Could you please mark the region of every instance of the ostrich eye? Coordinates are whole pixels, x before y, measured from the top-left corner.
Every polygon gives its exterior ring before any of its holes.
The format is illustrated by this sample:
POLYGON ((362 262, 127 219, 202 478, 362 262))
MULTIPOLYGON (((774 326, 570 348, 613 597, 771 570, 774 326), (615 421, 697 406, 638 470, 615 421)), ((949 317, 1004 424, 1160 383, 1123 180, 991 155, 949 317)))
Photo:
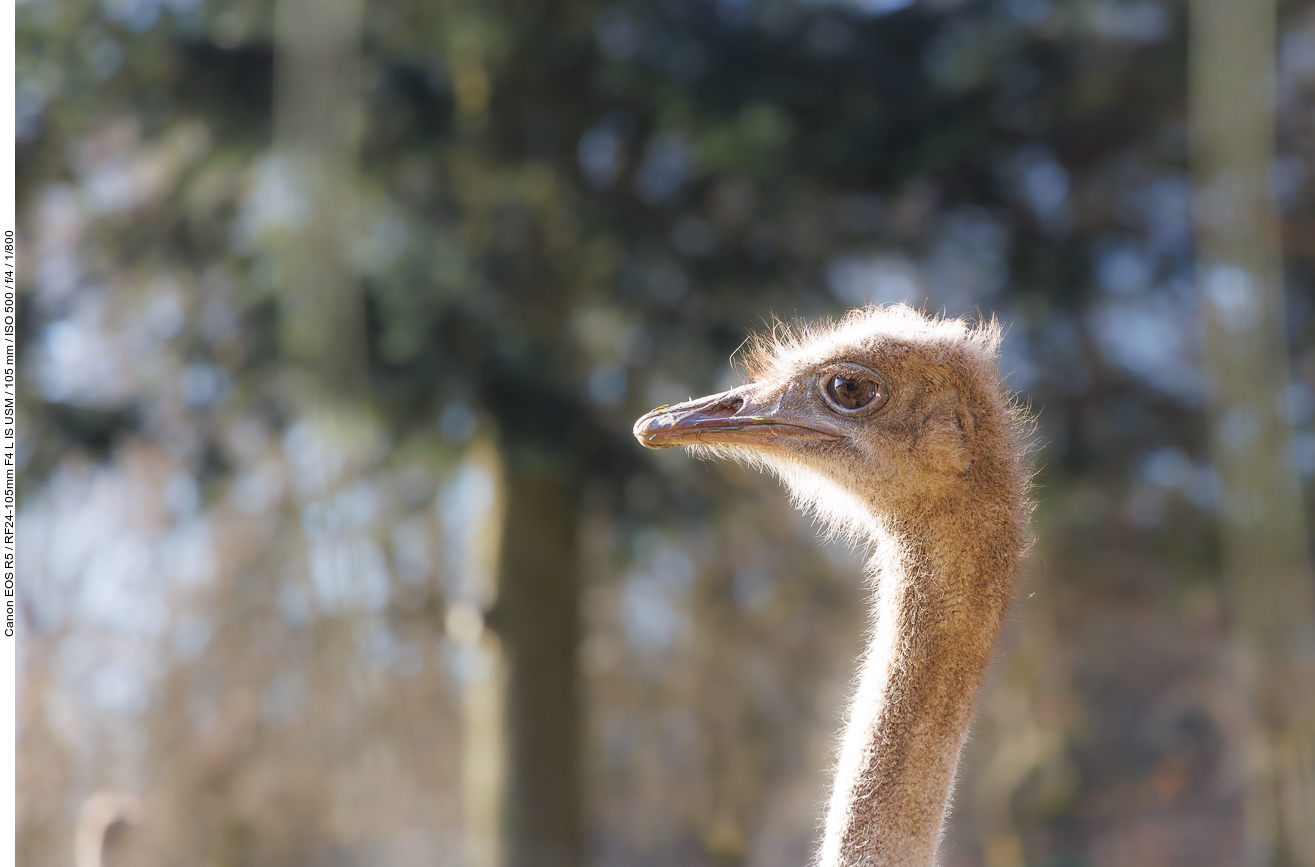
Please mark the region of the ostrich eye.
POLYGON ((837 373, 826 379, 825 391, 828 398, 836 407, 844 410, 853 411, 884 403, 886 397, 880 380, 867 372, 854 370, 837 373))

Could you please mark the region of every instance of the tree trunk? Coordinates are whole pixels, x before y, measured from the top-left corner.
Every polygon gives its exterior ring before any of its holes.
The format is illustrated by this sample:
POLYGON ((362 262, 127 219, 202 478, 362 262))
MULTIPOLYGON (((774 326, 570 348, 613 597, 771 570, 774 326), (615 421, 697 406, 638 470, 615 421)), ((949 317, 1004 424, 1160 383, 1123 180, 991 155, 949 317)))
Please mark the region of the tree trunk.
POLYGON ((506 741, 502 861, 508 867, 579 867, 582 856, 576 657, 580 625, 577 536, 578 494, 566 456, 524 445, 510 445, 503 452, 504 525, 501 535, 498 600, 488 620, 501 641, 507 692, 504 700, 506 741))
POLYGON ((364 310, 358 265, 352 258, 362 109, 361 52, 362 0, 280 0, 276 8, 275 157, 260 181, 265 202, 263 228, 276 250, 280 308, 280 346, 290 400, 298 409, 316 411, 328 404, 363 398, 368 377, 365 350, 364 310))
POLYGON ((1211 436, 1220 482, 1219 512, 1223 570, 1231 599, 1239 668, 1255 722, 1246 749, 1248 834, 1247 865, 1315 865, 1315 601, 1300 481, 1292 455, 1293 431, 1285 408, 1289 374, 1285 343, 1283 284, 1278 217, 1273 199, 1275 23, 1275 0, 1194 0, 1191 9, 1191 99, 1195 218, 1199 253, 1198 275, 1206 324, 1207 372, 1211 387, 1211 436))

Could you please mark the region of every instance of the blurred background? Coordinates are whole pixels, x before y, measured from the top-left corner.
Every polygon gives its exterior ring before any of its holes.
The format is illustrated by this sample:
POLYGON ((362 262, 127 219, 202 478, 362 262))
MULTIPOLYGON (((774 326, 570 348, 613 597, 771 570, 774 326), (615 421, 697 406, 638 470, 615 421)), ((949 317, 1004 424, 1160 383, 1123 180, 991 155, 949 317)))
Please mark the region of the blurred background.
POLYGON ((942 857, 952 867, 1315 864, 1315 620, 1304 514, 1315 454, 1315 3, 1287 0, 511 0, 19 0, 17 75, 21 356, 19 864, 70 865, 83 805, 103 789, 140 798, 139 824, 108 847, 110 865, 799 866, 814 851, 839 722, 867 617, 861 552, 822 543, 769 478, 636 445, 629 427, 648 408, 736 385, 735 353, 747 334, 780 319, 832 317, 853 306, 897 301, 1009 323, 1002 369, 1037 416, 1037 537, 964 757, 942 857))

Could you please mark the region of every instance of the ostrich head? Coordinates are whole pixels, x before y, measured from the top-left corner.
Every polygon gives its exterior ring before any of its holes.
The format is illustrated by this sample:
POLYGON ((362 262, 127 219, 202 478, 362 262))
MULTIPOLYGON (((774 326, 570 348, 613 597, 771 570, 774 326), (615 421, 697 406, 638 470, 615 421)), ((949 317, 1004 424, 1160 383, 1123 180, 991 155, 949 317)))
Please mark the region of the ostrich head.
POLYGON ((899 305, 855 311, 838 323, 800 329, 756 343, 748 363, 754 381, 732 391, 653 411, 637 421, 634 434, 648 448, 683 445, 764 466, 780 474, 799 501, 839 531, 872 544, 873 624, 842 744, 818 863, 821 867, 866 864, 930 867, 974 700, 1013 589, 1018 563, 1026 547, 1027 479, 1019 443, 1024 421, 1009 402, 995 363, 1001 331, 994 321, 980 326, 929 317, 899 305))
POLYGON ((653 449, 681 445, 766 467, 779 474, 803 507, 810 508, 833 529, 871 538, 875 515, 938 512, 957 502, 983 502, 992 489, 1017 491, 1020 479, 998 477, 1018 465, 1016 460, 978 460, 982 455, 1016 457, 1014 413, 1001 386, 996 361, 1001 331, 994 321, 974 327, 954 319, 931 319, 904 305, 856 310, 837 323, 783 330, 753 343, 747 363, 753 382, 727 392, 652 411, 638 420, 633 431, 642 444, 653 449))

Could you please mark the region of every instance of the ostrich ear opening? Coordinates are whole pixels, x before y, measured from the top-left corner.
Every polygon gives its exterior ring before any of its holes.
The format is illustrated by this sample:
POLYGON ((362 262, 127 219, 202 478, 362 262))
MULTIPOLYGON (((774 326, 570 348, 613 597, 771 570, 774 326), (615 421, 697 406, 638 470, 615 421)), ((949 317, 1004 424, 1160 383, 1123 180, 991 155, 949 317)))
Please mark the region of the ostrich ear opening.
POLYGON ((934 397, 918 431, 915 449, 928 468, 949 475, 961 475, 971 467, 973 457, 971 443, 975 422, 971 413, 960 404, 958 390, 951 389, 934 397))

